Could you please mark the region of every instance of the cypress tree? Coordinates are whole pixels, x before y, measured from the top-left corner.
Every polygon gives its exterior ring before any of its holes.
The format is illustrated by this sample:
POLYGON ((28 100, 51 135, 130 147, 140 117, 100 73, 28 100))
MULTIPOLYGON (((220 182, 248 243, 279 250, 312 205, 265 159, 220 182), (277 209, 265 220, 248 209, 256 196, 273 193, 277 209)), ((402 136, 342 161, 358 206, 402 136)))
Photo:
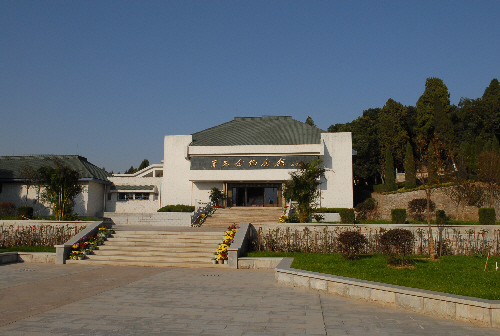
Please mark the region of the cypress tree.
POLYGON ((405 172, 405 188, 408 189, 412 189, 416 187, 416 171, 414 157, 413 153, 413 149, 410 143, 408 142, 406 146, 406 152, 404 164, 405 172))
POLYGON ((436 184, 438 179, 437 178, 437 171, 436 156, 435 152, 434 147, 431 143, 428 148, 427 157, 427 165, 428 179, 428 183, 429 185, 436 184))
POLYGON ((393 158, 389 148, 387 148, 385 154, 385 179, 386 191, 393 191, 397 190, 397 186, 395 181, 395 177, 394 164, 393 158))

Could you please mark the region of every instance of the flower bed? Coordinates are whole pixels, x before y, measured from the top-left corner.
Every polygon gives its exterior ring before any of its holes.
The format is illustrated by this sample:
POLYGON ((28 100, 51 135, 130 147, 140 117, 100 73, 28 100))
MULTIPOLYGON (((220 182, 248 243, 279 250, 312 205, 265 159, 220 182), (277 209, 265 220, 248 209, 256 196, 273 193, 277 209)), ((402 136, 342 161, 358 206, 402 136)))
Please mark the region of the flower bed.
POLYGON ((197 220, 190 226, 194 227, 199 227, 204 223, 206 219, 212 215, 217 210, 216 207, 212 207, 209 211, 206 211, 198 216, 197 220))
POLYGON ((225 232, 222 241, 214 254, 216 257, 212 259, 218 263, 223 264, 228 258, 228 254, 227 250, 233 242, 236 232, 239 227, 238 225, 234 224, 230 226, 229 226, 225 232))
POLYGON ((105 241, 107 237, 114 233, 114 229, 108 228, 104 223, 99 228, 99 232, 95 236, 89 235, 85 236, 79 239, 78 242, 72 245, 72 249, 70 255, 70 259, 76 260, 85 258, 85 255, 92 254, 95 247, 101 245, 105 241))

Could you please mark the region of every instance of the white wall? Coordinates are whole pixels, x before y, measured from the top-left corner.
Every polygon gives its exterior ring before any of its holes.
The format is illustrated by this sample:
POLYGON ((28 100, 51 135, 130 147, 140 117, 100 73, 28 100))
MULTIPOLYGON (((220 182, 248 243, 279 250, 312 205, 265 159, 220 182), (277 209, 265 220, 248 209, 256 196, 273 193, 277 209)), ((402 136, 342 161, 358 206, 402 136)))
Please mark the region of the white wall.
POLYGON ((222 191, 224 186, 222 182, 195 182, 194 185, 193 192, 193 196, 196 206, 199 202, 206 203, 210 202, 210 198, 209 197, 211 188, 216 187, 222 191))
POLYGON ((196 205, 191 192, 193 187, 188 177, 190 170, 190 162, 187 158, 187 149, 192 140, 192 135, 166 135, 164 141, 164 174, 161 194, 162 202, 162 206, 179 204, 190 205, 196 205))
POLYGON ((322 137, 325 147, 323 162, 326 168, 325 178, 320 186, 321 194, 320 206, 324 207, 353 208, 353 202, 352 166, 352 140, 350 132, 341 132, 337 133, 322 133, 322 137))
POLYGON ((105 192, 106 185, 101 183, 93 182, 95 181, 90 181, 88 187, 87 211, 87 216, 92 217, 96 217, 104 212, 104 208, 105 192))
MULTIPOLYGON (((80 216, 88 216, 93 217, 103 212, 104 185, 93 181, 83 184, 83 192, 77 196, 74 201, 75 204, 73 210, 75 212, 80 216)), ((11 202, 17 206, 15 207, 25 206, 26 192, 26 186, 19 182, 2 182, 2 191, 0 194, 0 202, 7 201, 11 202)), ((33 187, 29 188, 27 206, 33 207, 35 216, 47 216, 54 215, 48 204, 44 204, 39 201, 38 196, 37 189, 33 187)), ((40 195, 43 191, 43 187, 40 192, 40 195)))

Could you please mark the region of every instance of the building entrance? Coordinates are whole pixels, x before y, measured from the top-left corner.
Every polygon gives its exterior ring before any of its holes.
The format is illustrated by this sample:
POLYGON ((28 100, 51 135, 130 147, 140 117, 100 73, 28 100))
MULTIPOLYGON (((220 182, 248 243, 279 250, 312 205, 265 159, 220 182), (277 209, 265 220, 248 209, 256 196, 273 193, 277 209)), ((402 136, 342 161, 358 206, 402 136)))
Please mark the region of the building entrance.
POLYGON ((228 207, 238 206, 255 207, 282 207, 282 187, 281 183, 227 183, 227 191, 226 198, 228 207))

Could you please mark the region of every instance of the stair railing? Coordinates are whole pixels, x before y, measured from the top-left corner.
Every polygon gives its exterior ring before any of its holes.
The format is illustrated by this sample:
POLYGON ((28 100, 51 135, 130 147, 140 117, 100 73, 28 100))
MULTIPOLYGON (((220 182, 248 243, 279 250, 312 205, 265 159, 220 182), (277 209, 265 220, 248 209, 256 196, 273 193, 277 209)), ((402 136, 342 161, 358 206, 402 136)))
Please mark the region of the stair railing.
POLYGON ((193 225, 200 216, 202 214, 206 214, 210 211, 212 207, 210 202, 208 203, 203 203, 199 202, 198 205, 199 203, 198 209, 196 209, 192 216, 191 221, 191 226, 193 225))

